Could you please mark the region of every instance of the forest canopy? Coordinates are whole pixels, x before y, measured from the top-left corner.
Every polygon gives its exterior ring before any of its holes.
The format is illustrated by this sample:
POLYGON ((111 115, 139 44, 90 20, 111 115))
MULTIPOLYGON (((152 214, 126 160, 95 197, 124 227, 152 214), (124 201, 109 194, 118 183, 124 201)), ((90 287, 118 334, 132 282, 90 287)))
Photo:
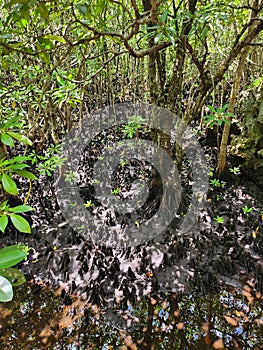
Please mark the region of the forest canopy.
POLYGON ((224 169, 226 162, 227 145, 229 141, 231 118, 234 114, 239 94, 245 89, 262 89, 262 34, 263 26, 262 11, 263 5, 261 0, 245 1, 199 1, 195 0, 165 1, 144 0, 140 1, 107 1, 103 0, 91 1, 39 1, 13 0, 4 2, 1 10, 0 33, 1 82, 0 86, 1 110, 1 118, 5 119, 11 115, 18 116, 23 120, 29 137, 35 140, 35 144, 40 148, 51 138, 57 144, 63 133, 70 130, 74 121, 79 121, 92 109, 124 101, 140 101, 155 104, 169 109, 188 123, 192 121, 201 123, 208 104, 216 109, 225 107, 225 116, 220 125, 222 130, 221 145, 218 160, 218 173, 224 169))

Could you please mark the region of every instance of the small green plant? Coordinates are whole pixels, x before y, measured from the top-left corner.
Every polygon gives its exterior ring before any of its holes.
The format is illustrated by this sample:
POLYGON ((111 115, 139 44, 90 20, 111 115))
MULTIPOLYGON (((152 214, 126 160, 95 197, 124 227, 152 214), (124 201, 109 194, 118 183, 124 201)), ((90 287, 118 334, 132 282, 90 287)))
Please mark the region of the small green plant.
POLYGON ((17 269, 12 267, 20 262, 26 259, 29 251, 28 247, 22 244, 14 245, 6 247, 0 249, 0 302, 10 302, 13 298, 13 287, 23 284, 26 280, 23 274, 17 269))
POLYGON ((214 220, 217 224, 224 223, 224 218, 220 216, 216 215, 218 216, 214 217, 214 220))
POLYGON ((45 155, 39 155, 34 151, 31 152, 30 157, 32 165, 36 164, 40 175, 43 175, 52 176, 52 172, 58 167, 62 167, 66 158, 61 157, 61 147, 58 145, 54 146, 56 145, 51 144, 47 149, 45 153, 45 155))
POLYGON ((121 160, 120 163, 120 165, 122 168, 129 164, 129 161, 127 160, 121 160))
POLYGON ((211 179, 210 182, 210 184, 216 187, 221 187, 223 188, 226 184, 226 182, 225 181, 221 181, 217 179, 211 179))
POLYGON ((88 201, 83 205, 87 208, 92 207, 94 205, 92 201, 93 200, 90 200, 88 201))
POLYGON ((116 188, 112 190, 112 194, 117 195, 118 195, 120 191, 119 188, 116 188))
POLYGON ((97 179, 94 179, 92 182, 93 185, 97 185, 101 182, 97 179))
POLYGON ((77 174, 75 172, 71 171, 65 174, 65 181, 71 184, 72 184, 76 181, 77 177, 77 174))
POLYGON ((139 128, 140 129, 142 129, 143 125, 144 122, 145 124, 145 120, 140 116, 132 116, 127 124, 127 125, 124 126, 122 130, 124 136, 129 138, 133 138, 133 137, 138 135, 139 128))
POLYGON ((243 213, 247 215, 248 214, 252 212, 253 210, 254 209, 245 205, 242 209, 243 213))
POLYGON ((216 108, 210 105, 207 106, 207 107, 211 113, 211 114, 208 115, 204 117, 204 122, 207 126, 208 128, 212 128, 215 126, 220 126, 224 123, 226 123, 228 125, 232 124, 231 123, 229 120, 230 117, 234 117, 234 114, 232 113, 227 113, 226 111, 228 108, 228 104, 226 104, 221 108, 216 108))
POLYGON ((232 167, 234 168, 229 168, 229 171, 235 175, 241 174, 240 173, 240 167, 232 167))

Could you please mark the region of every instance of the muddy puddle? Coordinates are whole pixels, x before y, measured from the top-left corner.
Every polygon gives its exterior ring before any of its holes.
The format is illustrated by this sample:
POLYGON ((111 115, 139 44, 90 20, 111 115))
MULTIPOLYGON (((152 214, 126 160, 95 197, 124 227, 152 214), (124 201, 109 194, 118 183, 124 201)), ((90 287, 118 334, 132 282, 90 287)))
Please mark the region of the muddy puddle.
POLYGON ((13 301, 5 304, 0 304, 0 349, 21 349, 26 350, 57 349, 77 350, 92 349, 103 350, 110 349, 131 350, 140 349, 174 349, 235 349, 258 350, 262 349, 263 337, 263 296, 254 290, 253 285, 247 285, 238 291, 234 287, 222 289, 219 293, 207 295, 197 294, 179 295, 171 294, 163 296, 162 300, 152 297, 148 297, 134 304, 128 303, 125 308, 115 305, 102 308, 96 305, 92 305, 75 296, 65 296, 63 291, 59 290, 54 291, 42 285, 28 283, 15 289, 15 297, 13 301))

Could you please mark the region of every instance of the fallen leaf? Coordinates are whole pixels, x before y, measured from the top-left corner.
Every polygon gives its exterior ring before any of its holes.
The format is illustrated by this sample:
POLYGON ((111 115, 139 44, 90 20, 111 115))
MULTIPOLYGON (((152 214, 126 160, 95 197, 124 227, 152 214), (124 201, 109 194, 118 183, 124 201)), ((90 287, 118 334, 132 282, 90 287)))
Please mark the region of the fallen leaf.
POLYGON ((236 320, 228 316, 224 316, 225 319, 230 325, 235 327, 239 325, 238 324, 236 320))
POLYGON ((213 343, 213 348, 215 349, 219 349, 217 350, 221 349, 225 349, 224 344, 222 339, 219 339, 213 343))
POLYGON ((176 325, 176 326, 178 330, 182 330, 184 327, 184 323, 180 322, 176 325))

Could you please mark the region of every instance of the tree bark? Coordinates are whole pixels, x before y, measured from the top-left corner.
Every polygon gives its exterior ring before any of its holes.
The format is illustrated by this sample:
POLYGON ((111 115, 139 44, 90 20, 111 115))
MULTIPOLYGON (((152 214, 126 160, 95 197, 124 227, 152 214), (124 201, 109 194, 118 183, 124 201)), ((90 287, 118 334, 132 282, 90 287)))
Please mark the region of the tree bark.
MULTIPOLYGON (((235 77, 231 91, 229 103, 228 112, 234 114, 236 104, 243 72, 245 67, 246 60, 250 47, 247 45, 241 50, 238 65, 236 72, 235 77)), ((228 123, 224 124, 223 132, 220 146, 218 156, 218 162, 217 166, 216 171, 217 176, 220 177, 225 168, 226 164, 227 156, 227 149, 230 132, 231 124, 231 117, 228 117, 228 123)), ((250 14, 250 21, 256 14, 256 9, 260 6, 261 0, 254 0, 253 5, 253 9, 250 14)), ((254 32, 255 26, 251 26, 248 31, 248 37, 254 32)))

